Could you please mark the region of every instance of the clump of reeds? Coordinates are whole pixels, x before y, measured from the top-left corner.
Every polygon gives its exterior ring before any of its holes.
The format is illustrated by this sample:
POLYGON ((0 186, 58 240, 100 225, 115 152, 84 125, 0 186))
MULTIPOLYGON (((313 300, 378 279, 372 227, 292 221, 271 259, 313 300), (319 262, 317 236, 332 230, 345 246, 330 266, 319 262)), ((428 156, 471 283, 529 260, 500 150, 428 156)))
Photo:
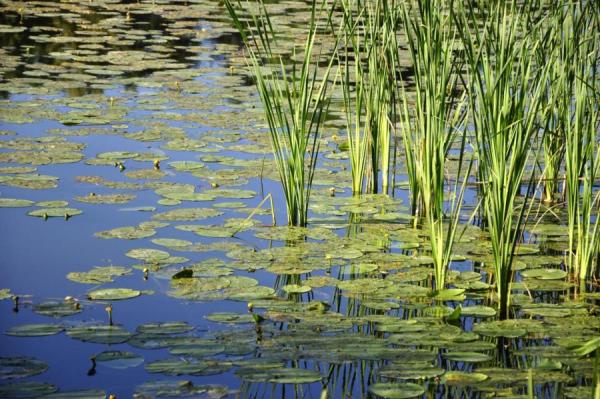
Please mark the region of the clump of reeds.
POLYGON ((330 103, 330 79, 334 56, 325 68, 320 68, 315 60, 315 43, 318 26, 317 15, 323 9, 325 2, 318 8, 317 1, 313 0, 311 10, 307 36, 302 53, 302 60, 296 63, 294 55, 287 62, 273 50, 277 43, 275 31, 263 0, 258 0, 258 13, 251 13, 247 24, 237 15, 243 8, 240 1, 225 0, 225 4, 236 28, 239 30, 246 48, 269 128, 273 153, 286 201, 288 225, 305 226, 307 222, 308 206, 319 149, 320 128, 330 103))
POLYGON ((531 21, 528 17, 528 9, 517 7, 516 3, 497 2, 489 10, 488 15, 480 15, 484 24, 481 28, 472 8, 462 7, 457 15, 457 24, 463 27, 460 31, 467 65, 467 85, 472 119, 474 128, 483 213, 490 236, 499 305, 499 316, 504 319, 509 316, 510 293, 513 257, 522 234, 524 218, 530 193, 528 188, 522 201, 517 202, 523 182, 523 176, 532 152, 532 143, 538 136, 538 126, 536 122, 542 119, 543 103, 547 68, 543 66, 536 67, 532 57, 540 43, 541 38, 529 34, 533 27, 526 25, 531 21))
POLYGON ((431 249, 435 272, 435 284, 437 289, 444 288, 448 265, 450 261, 465 185, 459 190, 459 184, 463 156, 465 149, 463 136, 458 170, 449 211, 451 217, 445 218, 445 196, 448 186, 446 175, 446 160, 452 146, 462 129, 466 113, 465 106, 465 96, 455 96, 458 80, 458 69, 454 55, 455 41, 452 19, 444 1, 438 0, 417 1, 418 7, 416 12, 409 3, 403 3, 402 14, 409 52, 414 68, 415 97, 413 106, 409 107, 406 86, 402 91, 402 134, 411 189, 411 203, 415 216, 425 218, 431 244, 431 249))

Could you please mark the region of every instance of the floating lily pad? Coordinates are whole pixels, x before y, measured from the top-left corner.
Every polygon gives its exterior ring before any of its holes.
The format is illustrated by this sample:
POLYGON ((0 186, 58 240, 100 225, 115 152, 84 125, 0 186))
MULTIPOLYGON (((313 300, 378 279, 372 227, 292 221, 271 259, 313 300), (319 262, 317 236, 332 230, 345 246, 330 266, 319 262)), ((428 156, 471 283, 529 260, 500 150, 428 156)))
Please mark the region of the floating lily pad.
POLYGON ((87 295, 89 299, 94 300, 104 300, 108 301, 129 299, 141 295, 141 291, 131 289, 127 288, 108 288, 106 289, 101 289, 89 292, 87 295))
POLYGON ((66 332, 69 337, 86 342, 102 344, 116 344, 126 342, 131 336, 131 334, 120 326, 98 325, 94 325, 88 326, 85 325, 69 328, 66 332))
POLYGON ((100 389, 82 389, 80 390, 61 391, 43 397, 46 399, 106 399, 106 392, 100 389))
POLYGON ((15 336, 25 337, 44 336, 54 335, 59 333, 63 331, 64 327, 60 325, 54 324, 25 324, 12 327, 5 332, 6 335, 15 336))
POLYGON ((475 363, 484 362, 492 359, 492 356, 483 353, 475 352, 448 352, 443 355, 446 359, 451 360, 458 362, 469 363, 475 363))
POLYGON ((224 312, 219 313, 213 313, 204 317, 208 320, 215 322, 231 324, 237 324, 252 323, 254 322, 253 315, 249 314, 243 314, 224 312))
POLYGON ((34 305, 33 308, 34 312, 43 315, 53 317, 63 317, 73 315, 81 312, 83 309, 82 305, 78 301, 72 300, 67 300, 63 301, 45 301, 34 305))
POLYGON ((309 292, 313 289, 310 286, 306 285, 289 284, 282 287, 283 291, 284 291, 289 294, 300 294, 309 292))
POLYGON ((105 351, 98 354, 94 357, 98 364, 114 369, 118 369, 120 370, 139 366, 144 362, 144 358, 136 354, 131 352, 121 351, 105 351))
POLYGON ((136 330, 138 333, 149 334, 156 334, 160 335, 165 334, 179 334, 188 332, 193 330, 195 328, 186 322, 161 322, 159 323, 149 323, 143 324, 138 326, 136 330))
POLYGON ((32 206, 36 202, 25 199, 2 198, 1 198, 0 199, 0 207, 27 207, 32 206))
POLYGON ((521 271, 521 275, 526 278, 533 278, 543 280, 557 280, 565 278, 567 276, 567 272, 563 270, 559 269, 547 269, 542 268, 538 269, 533 269, 521 271))
POLYGON ((131 201, 137 197, 131 194, 113 194, 103 195, 92 193, 85 196, 77 196, 73 198, 80 202, 90 203, 95 204, 123 204, 131 201))
POLYGON ((54 200, 52 201, 41 201, 36 203, 36 206, 40 207, 51 208, 63 208, 67 206, 68 205, 68 201, 58 200, 54 200))
POLYGON ((136 394, 150 397, 198 397, 198 395, 205 396, 209 398, 220 398, 225 396, 229 393, 227 387, 216 385, 195 385, 190 381, 180 380, 182 381, 157 381, 147 382, 136 387, 135 392, 136 394))
POLYGON ((56 386, 46 383, 34 381, 22 381, 15 383, 0 385, 0 397, 8 399, 15 398, 35 398, 54 393, 59 389, 56 386))
POLYGON ((492 317, 496 315, 496 310, 493 308, 487 306, 477 305, 462 307, 461 314, 465 316, 486 317, 492 317))
POLYGON ((129 240, 145 238, 150 237, 156 234, 156 230, 149 228, 143 228, 132 226, 125 226, 95 233, 95 236, 105 239, 110 239, 114 238, 123 239, 129 239, 129 240))
POLYGON ((447 385, 454 386, 468 386, 477 384, 486 380, 489 377, 485 374, 476 372, 471 372, 449 371, 444 374, 443 379, 443 383, 447 385))
POLYGON ((0 379, 12 379, 28 377, 45 372, 48 368, 47 364, 34 358, 26 357, 0 357, 0 379))
POLYGON ((76 282, 86 284, 101 284, 111 282, 117 277, 129 274, 131 273, 132 269, 119 266, 103 266, 101 267, 95 267, 87 272, 72 272, 67 275, 67 279, 76 282))
POLYGON ((236 371, 236 373, 243 381, 254 382, 266 382, 278 384, 303 384, 316 382, 322 380, 321 374, 315 371, 298 368, 289 368, 280 367, 267 369, 253 368, 243 368, 236 371))
POLYGON ((173 358, 169 359, 159 360, 146 364, 146 370, 150 373, 162 373, 162 374, 175 376, 180 375, 191 375, 202 376, 220 374, 227 371, 231 368, 231 363, 226 361, 203 360, 192 358, 185 359, 177 358, 173 358))
POLYGON ((84 213, 81 210, 73 208, 44 208, 28 212, 28 215, 33 216, 46 218, 47 217, 70 217, 84 213))
POLYGON ((420 385, 412 383, 374 383, 369 386, 369 392, 374 395, 388 399, 404 399, 417 397, 423 395, 425 391, 424 387, 420 385))

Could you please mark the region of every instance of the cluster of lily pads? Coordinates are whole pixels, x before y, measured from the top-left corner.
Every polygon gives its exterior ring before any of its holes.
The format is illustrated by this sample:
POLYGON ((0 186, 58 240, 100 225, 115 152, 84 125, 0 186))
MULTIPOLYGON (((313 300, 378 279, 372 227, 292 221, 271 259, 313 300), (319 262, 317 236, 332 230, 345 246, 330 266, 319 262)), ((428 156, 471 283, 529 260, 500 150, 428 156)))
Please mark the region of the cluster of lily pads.
MULTIPOLYGON (((129 387, 125 394, 141 397, 260 397, 320 392, 331 397, 371 395, 384 398, 485 396, 526 397, 528 390, 542 398, 556 391, 569 398, 590 397, 597 372, 592 354, 600 331, 596 291, 572 296, 576 288, 564 268, 563 256, 569 231, 555 220, 567 217, 557 208, 530 215, 525 241, 517 247, 513 265, 512 320, 497 320, 492 249, 487 232, 461 218, 445 289, 434 291, 430 237, 426 228, 414 228, 403 181, 394 188, 395 197, 383 195, 348 196, 353 179, 348 168, 348 149, 338 130, 347 123, 332 109, 319 140, 322 157, 315 170, 308 227, 282 226, 281 202, 259 206, 278 178, 259 101, 250 82, 251 76, 222 4, 207 0, 181 1, 145 0, 135 3, 117 1, 19 2, 10 0, 0 4, 0 93, 5 96, 0 102, 0 213, 19 212, 31 221, 50 224, 59 234, 110 212, 110 226, 78 240, 97 240, 105 251, 95 263, 57 274, 53 282, 68 289, 57 300, 10 287, 0 289, 0 300, 43 322, 10 322, 0 342, 32 342, 58 336, 68 352, 71 340, 104 347, 91 358, 90 376, 104 367, 126 373, 143 368, 147 382, 129 387), (153 311, 139 307, 146 321, 132 328, 124 324, 123 304, 147 299, 181 306, 219 303, 232 309, 206 312, 203 321, 156 321, 153 311), (135 213, 140 221, 126 225, 118 221, 120 212, 135 213), (109 314, 103 321, 92 317, 99 308, 109 314), (123 256, 126 261, 113 263, 104 260, 123 256)), ((115 392, 83 379, 86 389, 66 390, 43 379, 53 360, 15 354, 3 349, 0 354, 0 397, 104 398, 115 392)), ((282 33, 285 57, 299 57, 291 51, 309 14, 305 2, 289 1, 270 6, 273 23, 286 29, 282 33)), ((405 170, 402 155, 397 154, 396 173, 405 170)))

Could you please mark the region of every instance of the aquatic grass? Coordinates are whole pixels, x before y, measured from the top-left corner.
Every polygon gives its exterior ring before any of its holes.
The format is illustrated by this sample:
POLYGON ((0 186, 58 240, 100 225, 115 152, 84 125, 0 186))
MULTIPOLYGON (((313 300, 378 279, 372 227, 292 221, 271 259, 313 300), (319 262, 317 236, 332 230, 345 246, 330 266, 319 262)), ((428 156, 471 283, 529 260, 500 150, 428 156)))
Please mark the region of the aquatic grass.
MULTIPOLYGON (((252 66, 252 70, 268 124, 273 154, 286 201, 288 225, 307 226, 308 205, 319 151, 320 128, 330 103, 330 84, 329 79, 335 57, 331 57, 330 61, 320 74, 318 63, 314 62, 315 56, 314 47, 318 28, 317 13, 323 11, 325 2, 318 9, 316 0, 312 2, 308 32, 303 51, 302 60, 298 65, 292 60, 291 72, 282 57, 274 54, 273 46, 277 43, 275 31, 268 14, 265 4, 262 0, 258 1, 258 14, 250 13, 252 23, 244 24, 237 14, 242 7, 241 1, 236 1, 237 7, 229 0, 225 0, 225 4, 235 26, 241 35, 252 66), (267 63, 275 61, 276 67, 267 63)), ((290 59, 296 58, 294 53, 290 59)))
POLYGON ((412 211, 416 216, 425 217, 430 240, 435 273, 435 285, 438 290, 444 288, 448 265, 450 261, 466 182, 470 173, 470 167, 464 178, 462 189, 458 188, 465 149, 466 132, 463 128, 466 112, 466 99, 464 95, 457 97, 453 94, 457 88, 459 67, 453 53, 455 46, 455 35, 452 31, 452 18, 445 8, 445 2, 437 0, 418 1, 418 10, 413 10, 413 3, 403 3, 402 16, 411 60, 414 67, 415 95, 414 107, 409 107, 407 88, 403 87, 401 92, 402 98, 402 134, 410 183, 412 211), (460 152, 459 167, 450 208, 451 217, 445 222, 445 211, 444 207, 447 184, 445 163, 451 148, 461 130, 463 131, 460 152))
POLYGON ((343 35, 345 46, 343 62, 339 62, 344 66, 343 82, 345 108, 353 183, 353 193, 359 194, 365 191, 373 193, 381 192, 387 193, 392 180, 390 158, 396 97, 397 49, 397 28, 399 24, 399 13, 395 2, 363 2, 352 0, 341 1, 343 13, 343 35), (353 94, 351 89, 353 83, 356 87, 353 94))
MULTIPOLYGON (((597 105, 598 95, 596 91, 596 60, 594 56, 594 36, 584 38, 577 48, 573 68, 575 78, 572 91, 564 94, 568 97, 564 101, 569 103, 569 116, 566 122, 566 145, 565 165, 567 212, 569 239, 567 263, 575 279, 579 279, 583 287, 588 276, 593 275, 597 265, 600 246, 600 222, 597 211, 594 216, 594 210, 600 203, 600 193, 595 193, 594 186, 600 161, 600 147, 598 136, 600 121, 597 105)), ((582 13, 579 18, 586 18, 582 13)), ((592 26, 584 27, 585 31, 592 26)))
MULTIPOLYGON (((544 111, 542 104, 548 68, 535 68, 531 56, 539 45, 541 39, 527 34, 524 24, 527 19, 527 9, 519 8, 513 2, 505 5, 498 3, 491 8, 489 15, 485 16, 483 28, 459 30, 462 39, 467 66, 467 86, 475 136, 478 172, 483 211, 491 241, 495 276, 499 305, 499 318, 506 319, 509 315, 510 291, 512 276, 512 266, 514 254, 522 234, 525 212, 530 195, 529 187, 518 204, 517 199, 520 194, 525 170, 531 154, 533 141, 538 135, 537 121, 541 119, 540 113, 544 111)), ((474 11, 463 6, 456 15, 458 26, 478 26, 474 11)))

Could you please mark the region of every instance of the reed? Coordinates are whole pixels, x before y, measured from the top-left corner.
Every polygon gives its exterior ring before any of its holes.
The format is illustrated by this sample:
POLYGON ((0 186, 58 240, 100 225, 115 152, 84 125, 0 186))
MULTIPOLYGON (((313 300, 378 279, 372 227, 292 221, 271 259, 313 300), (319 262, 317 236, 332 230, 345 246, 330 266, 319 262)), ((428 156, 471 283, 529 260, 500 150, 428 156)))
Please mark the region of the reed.
MULTIPOLYGON (((443 0, 428 0, 404 4, 402 10, 403 21, 411 60, 414 67, 415 95, 414 105, 409 108, 407 88, 402 88, 402 133, 412 191, 413 213, 426 218, 435 272, 435 285, 438 290, 444 288, 448 265, 450 261, 466 180, 460 190, 458 184, 454 185, 454 195, 450 205, 451 216, 445 224, 445 196, 448 186, 445 174, 446 168, 446 160, 453 144, 462 128, 465 117, 465 95, 458 97, 454 95, 458 82, 457 66, 453 52, 455 45, 455 35, 452 31, 452 19, 443 0), (415 3, 419 6, 415 12, 413 8, 415 3)), ((462 162, 465 149, 464 129, 458 173, 456 184, 460 180, 462 162)))
POLYGON ((335 57, 332 57, 326 67, 322 68, 313 60, 321 54, 315 54, 316 33, 319 28, 316 15, 324 10, 325 2, 317 7, 317 0, 312 1, 308 33, 303 50, 302 61, 285 60, 272 50, 277 44, 276 34, 263 0, 258 0, 258 11, 254 13, 250 12, 250 18, 246 24, 237 14, 243 9, 241 1, 225 0, 225 4, 235 26, 240 33, 248 54, 252 70, 268 124, 273 154, 286 201, 288 225, 303 226, 307 224, 308 207, 314 174, 318 158, 320 129, 331 100, 331 85, 329 81, 335 57), (292 64, 286 67, 286 62, 292 64))
POLYGON ((353 192, 357 194, 365 191, 374 193, 379 192, 387 193, 392 179, 390 157, 396 96, 397 50, 397 29, 400 17, 395 1, 387 2, 365 2, 354 0, 342 0, 344 35, 346 51, 344 55, 344 96, 347 119, 347 127, 353 182, 353 192), (354 96, 351 90, 351 84, 355 85, 354 96))
POLYGON ((574 277, 584 285, 585 281, 596 270, 600 245, 600 220, 594 212, 600 200, 600 193, 595 193, 594 186, 600 160, 600 147, 598 139, 598 130, 600 126, 600 115, 598 111, 597 72, 596 43, 592 29, 591 21, 587 16, 585 7, 574 4, 569 8, 569 18, 575 21, 576 35, 586 35, 576 42, 577 46, 573 51, 575 61, 568 68, 572 70, 574 78, 571 92, 565 90, 563 102, 568 104, 565 120, 566 133, 565 142, 566 149, 565 162, 567 214, 569 237, 569 248, 567 256, 567 263, 574 277))
MULTIPOLYGON (((463 42, 468 71, 467 84, 471 113, 474 127, 483 210, 490 236, 499 305, 499 318, 506 319, 509 315, 510 291, 512 276, 512 265, 515 249, 522 235, 525 212, 530 194, 529 188, 519 204, 516 200, 520 193, 525 170, 532 151, 532 143, 539 133, 536 121, 541 120, 542 105, 548 68, 535 68, 531 56, 540 44, 540 38, 529 35, 530 26, 525 27, 525 22, 529 21, 526 9, 517 7, 516 2, 504 3, 499 2, 492 6, 488 15, 484 16, 484 25, 482 29, 473 28, 459 30, 463 42)), ((457 26, 479 27, 473 10, 462 6, 457 16, 457 26)))

